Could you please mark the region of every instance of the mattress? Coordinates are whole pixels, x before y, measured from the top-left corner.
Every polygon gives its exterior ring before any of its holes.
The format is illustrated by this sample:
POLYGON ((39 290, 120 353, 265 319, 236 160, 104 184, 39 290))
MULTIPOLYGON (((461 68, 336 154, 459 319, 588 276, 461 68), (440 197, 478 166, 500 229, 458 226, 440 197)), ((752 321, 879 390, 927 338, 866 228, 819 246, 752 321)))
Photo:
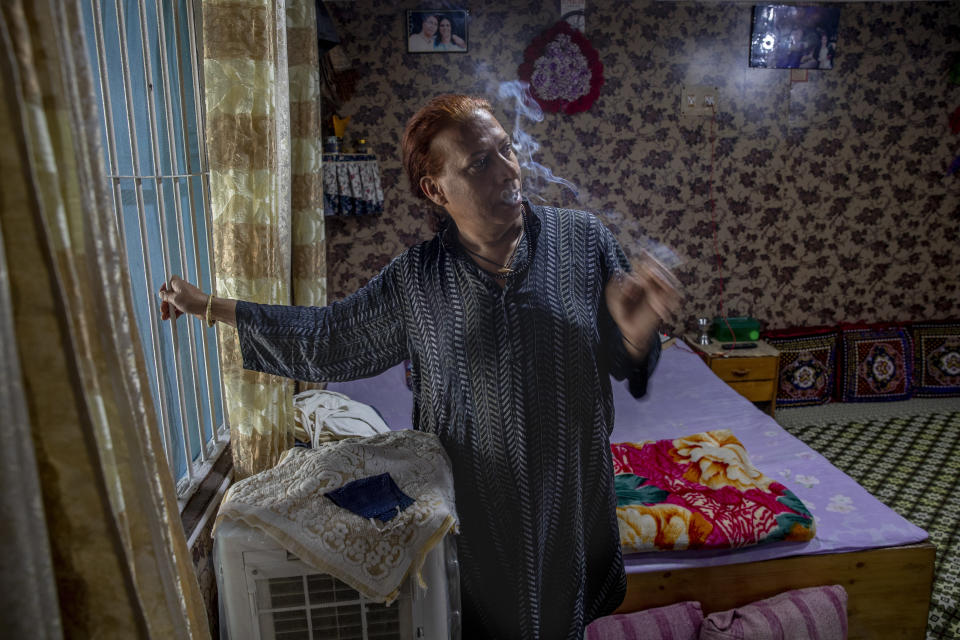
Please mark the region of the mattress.
MULTIPOLYGON (((746 448, 754 465, 763 473, 783 483, 800 498, 816 518, 817 535, 808 542, 779 542, 733 550, 658 551, 624 556, 627 573, 632 573, 750 562, 797 555, 846 552, 916 543, 927 539, 927 533, 891 510, 815 451, 782 429, 775 421, 718 379, 702 360, 681 342, 663 351, 657 370, 649 381, 647 394, 639 400, 631 397, 624 383, 614 382, 615 425, 610 442, 638 441, 671 438, 722 428, 730 429, 746 448)), ((330 383, 329 388, 375 407, 393 430, 411 427, 412 395, 404 383, 404 367, 400 365, 371 378, 344 383, 330 383)))

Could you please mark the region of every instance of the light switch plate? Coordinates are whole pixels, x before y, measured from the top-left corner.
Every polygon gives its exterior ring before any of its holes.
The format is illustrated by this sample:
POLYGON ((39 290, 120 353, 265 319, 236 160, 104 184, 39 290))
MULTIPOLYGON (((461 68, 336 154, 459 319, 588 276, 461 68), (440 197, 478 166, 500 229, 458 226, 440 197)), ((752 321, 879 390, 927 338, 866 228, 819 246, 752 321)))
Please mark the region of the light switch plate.
POLYGON ((682 88, 680 99, 681 106, 680 111, 682 116, 710 116, 715 113, 719 113, 719 91, 718 87, 706 85, 687 85, 682 88))

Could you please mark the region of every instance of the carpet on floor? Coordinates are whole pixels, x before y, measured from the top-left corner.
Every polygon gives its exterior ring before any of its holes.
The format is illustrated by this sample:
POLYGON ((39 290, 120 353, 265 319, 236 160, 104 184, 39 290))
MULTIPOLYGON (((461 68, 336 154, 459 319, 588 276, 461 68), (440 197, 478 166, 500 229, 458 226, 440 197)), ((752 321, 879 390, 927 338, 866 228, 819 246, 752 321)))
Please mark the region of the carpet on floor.
POLYGON ((785 429, 819 452, 888 506, 916 525, 926 530, 936 548, 935 576, 927 632, 927 640, 955 640, 960 637, 960 501, 960 411, 920 414, 784 425, 785 429))

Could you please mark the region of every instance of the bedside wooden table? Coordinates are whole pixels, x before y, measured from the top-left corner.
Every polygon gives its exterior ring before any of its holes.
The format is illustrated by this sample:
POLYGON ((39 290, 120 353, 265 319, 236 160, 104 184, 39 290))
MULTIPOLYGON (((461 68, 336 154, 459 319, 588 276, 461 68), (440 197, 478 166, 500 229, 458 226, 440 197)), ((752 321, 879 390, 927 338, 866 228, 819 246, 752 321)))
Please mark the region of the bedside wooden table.
POLYGON ((758 345, 751 349, 724 350, 721 343, 713 339, 709 345, 698 344, 696 335, 687 334, 684 341, 706 362, 713 372, 744 397, 755 403, 769 403, 768 412, 772 418, 775 414, 779 365, 779 351, 762 340, 750 340, 758 345))

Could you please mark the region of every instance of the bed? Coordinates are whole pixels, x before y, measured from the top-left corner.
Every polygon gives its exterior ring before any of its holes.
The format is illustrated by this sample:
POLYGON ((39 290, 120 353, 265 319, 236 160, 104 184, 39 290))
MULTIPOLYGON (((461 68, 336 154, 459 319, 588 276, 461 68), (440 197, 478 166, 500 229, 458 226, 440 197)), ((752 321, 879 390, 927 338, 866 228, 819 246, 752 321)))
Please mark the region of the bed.
MULTIPOLYGON (((705 614, 738 606, 790 589, 826 584, 842 584, 848 592, 849 638, 924 638, 932 586, 935 550, 926 533, 885 506, 824 458, 782 429, 775 421, 725 384, 687 347, 680 343, 665 350, 644 399, 633 399, 623 383, 614 383, 616 419, 610 442, 634 442, 678 437, 719 428, 729 428, 745 446, 756 468, 787 485, 810 509, 817 521, 817 535, 808 542, 781 542, 733 550, 711 551, 665 551, 624 555, 628 581, 628 592, 618 612, 629 612, 686 600, 701 601, 705 614)), ((391 428, 410 427, 413 396, 404 384, 404 366, 397 366, 373 378, 344 383, 331 383, 329 388, 376 407, 391 428)))

